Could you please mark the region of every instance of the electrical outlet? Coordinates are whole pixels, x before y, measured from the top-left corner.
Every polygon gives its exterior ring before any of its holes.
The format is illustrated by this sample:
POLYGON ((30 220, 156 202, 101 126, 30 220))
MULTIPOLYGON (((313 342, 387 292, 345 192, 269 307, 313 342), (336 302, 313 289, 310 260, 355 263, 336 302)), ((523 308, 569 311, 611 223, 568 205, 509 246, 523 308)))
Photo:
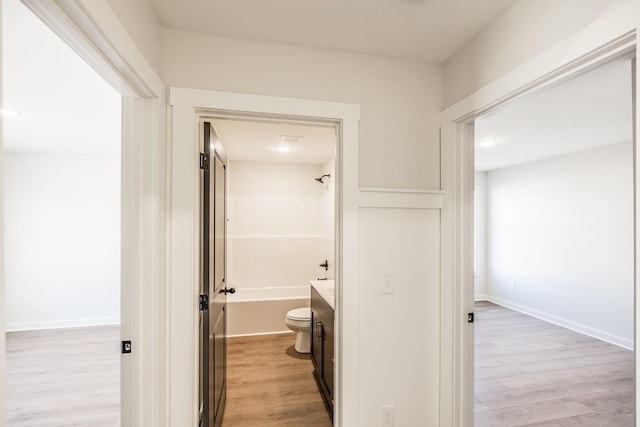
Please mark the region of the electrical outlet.
POLYGON ((517 288, 516 283, 511 283, 511 290, 512 292, 516 292, 517 288))
POLYGON ((394 405, 382 405, 382 426, 385 427, 392 427, 394 424, 394 405))
POLYGON ((395 285, 394 272, 390 271, 386 271, 382 273, 382 280, 381 293, 384 294, 391 294, 395 292, 395 285))

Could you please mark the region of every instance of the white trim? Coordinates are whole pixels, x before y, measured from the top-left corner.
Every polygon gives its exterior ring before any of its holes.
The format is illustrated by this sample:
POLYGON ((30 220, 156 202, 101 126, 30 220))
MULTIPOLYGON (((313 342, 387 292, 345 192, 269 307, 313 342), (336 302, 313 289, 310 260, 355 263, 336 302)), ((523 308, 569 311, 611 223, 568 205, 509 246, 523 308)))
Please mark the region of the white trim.
POLYGON ((557 84, 568 77, 597 67, 603 55, 614 57, 627 55, 635 46, 635 30, 637 22, 637 3, 630 1, 568 38, 509 72, 444 110, 441 115, 444 124, 452 121, 467 122, 478 116, 487 114, 505 105, 509 101, 517 99, 541 88, 557 84))
MULTIPOLYGON (((637 54, 636 29, 639 22, 638 2, 631 0, 575 34, 499 78, 441 113, 442 135, 442 153, 441 157, 442 187, 446 192, 442 220, 442 275, 441 292, 442 296, 441 383, 441 425, 460 427, 473 426, 473 330, 464 320, 467 312, 473 310, 473 271, 471 246, 473 241, 473 216, 470 202, 473 192, 473 119, 499 109, 510 101, 542 88, 551 86, 615 58, 637 54)), ((640 265, 639 252, 640 232, 636 226, 636 265, 640 265)), ((636 195, 640 195, 640 182, 636 173, 635 180, 636 195)), ((636 382, 636 396, 640 397, 640 382, 636 382)), ((636 335, 639 329, 640 317, 636 315, 636 335)), ((640 294, 636 292, 636 310, 640 299, 640 294)), ((640 411, 636 411, 636 418, 640 421, 640 411)), ((640 218, 636 208, 636 224, 640 218)), ((636 358, 637 367, 640 362, 640 358, 636 358)), ((636 290, 638 285, 636 273, 636 290)))
POLYGON ((337 182, 336 225, 338 236, 336 247, 336 282, 340 283, 336 293, 336 325, 341 339, 336 340, 336 356, 337 362, 335 400, 335 423, 337 427, 358 425, 358 350, 357 245, 358 231, 357 216, 358 188, 357 183, 358 127, 360 115, 360 105, 310 100, 180 88, 170 88, 170 103, 172 107, 171 206, 171 230, 170 279, 168 291, 170 330, 168 348, 169 413, 168 424, 178 426, 196 426, 198 410, 197 391, 197 365, 198 313, 196 308, 198 287, 198 251, 199 197, 197 193, 199 176, 198 161, 198 137, 197 125, 200 116, 211 116, 211 110, 243 115, 260 114, 299 117, 314 121, 320 120, 338 125, 337 182))
POLYGON ((443 205, 444 192, 437 190, 393 189, 365 188, 360 188, 358 205, 362 208, 387 208, 410 209, 441 209, 443 205))
MULTIPOLYGON (((4 302, 0 309, 0 352, 0 426, 4 426, 7 418, 6 401, 6 336, 4 332, 4 322, 5 312, 4 303, 5 299, 4 284, 4 273, 0 275, 0 301, 4 302)), ((0 271, 4 272, 4 211, 4 173, 0 173, 0 203, 3 207, 0 211, 0 241, 0 271)), ((2 59, 3 41, 2 19, 3 1, 0 0, 0 88, 3 87, 2 59)), ((3 116, 0 114, 0 171, 4 171, 3 124, 3 116)), ((0 104, 3 98, 0 94, 0 104)))
POLYGON ((487 301, 542 320, 606 342, 633 351, 634 345, 633 341, 604 332, 579 323, 578 323, 543 312, 496 297, 488 296, 487 301))
POLYGON ((121 423, 122 427, 149 425, 162 427, 166 425, 163 415, 166 407, 164 375, 165 361, 164 341, 165 331, 165 240, 166 236, 165 219, 165 87, 113 12, 105 0, 54 0, 45 2, 36 0, 21 0, 123 96, 122 146, 122 248, 121 337, 133 340, 133 353, 121 357, 121 423))

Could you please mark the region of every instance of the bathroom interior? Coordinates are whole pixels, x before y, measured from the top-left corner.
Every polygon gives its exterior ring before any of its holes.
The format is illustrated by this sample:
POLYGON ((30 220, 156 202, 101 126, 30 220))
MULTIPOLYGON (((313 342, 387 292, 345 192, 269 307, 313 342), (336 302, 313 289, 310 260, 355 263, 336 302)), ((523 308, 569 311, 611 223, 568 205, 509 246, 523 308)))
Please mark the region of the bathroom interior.
POLYGON ((328 413, 332 418, 333 404, 333 330, 335 283, 335 201, 336 128, 332 125, 305 124, 219 118, 211 120, 227 155, 227 285, 237 291, 227 296, 227 334, 228 338, 287 333, 291 334, 291 345, 297 354, 309 355, 309 372, 313 374, 328 413))

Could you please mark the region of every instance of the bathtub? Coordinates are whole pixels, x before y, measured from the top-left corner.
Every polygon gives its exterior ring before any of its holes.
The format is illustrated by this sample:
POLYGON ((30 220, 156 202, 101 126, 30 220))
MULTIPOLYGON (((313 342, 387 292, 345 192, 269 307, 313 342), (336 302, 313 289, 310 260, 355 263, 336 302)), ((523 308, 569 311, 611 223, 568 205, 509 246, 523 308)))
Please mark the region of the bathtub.
POLYGON ((285 323, 286 313, 293 308, 308 307, 310 303, 310 285, 285 287, 251 288, 237 289, 236 294, 227 294, 227 336, 234 336, 257 335, 285 332, 290 332, 285 323))

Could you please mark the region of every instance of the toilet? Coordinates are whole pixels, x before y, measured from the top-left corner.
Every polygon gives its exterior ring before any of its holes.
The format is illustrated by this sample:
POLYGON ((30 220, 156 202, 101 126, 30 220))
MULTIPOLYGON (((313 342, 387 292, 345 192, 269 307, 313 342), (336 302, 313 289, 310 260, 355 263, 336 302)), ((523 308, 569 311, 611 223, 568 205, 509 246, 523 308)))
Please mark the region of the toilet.
POLYGON ((288 311, 286 317, 286 324, 288 328, 297 333, 295 349, 298 353, 310 353, 311 335, 310 337, 311 327, 311 312, 310 307, 304 307, 302 308, 298 308, 288 311))

